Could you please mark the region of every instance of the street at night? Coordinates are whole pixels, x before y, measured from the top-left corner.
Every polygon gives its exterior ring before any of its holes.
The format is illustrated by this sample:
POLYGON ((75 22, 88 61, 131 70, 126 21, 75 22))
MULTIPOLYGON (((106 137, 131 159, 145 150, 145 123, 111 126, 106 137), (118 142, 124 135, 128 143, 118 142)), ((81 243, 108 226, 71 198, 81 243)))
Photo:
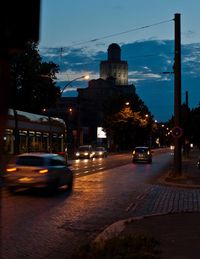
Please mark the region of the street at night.
POLYGON ((70 258, 75 249, 86 242, 93 239, 109 225, 118 220, 134 216, 138 205, 144 202, 146 196, 153 188, 153 182, 155 178, 161 175, 166 167, 172 159, 172 152, 161 153, 156 151, 154 155, 152 164, 132 164, 130 154, 115 155, 111 155, 101 160, 84 161, 79 161, 79 168, 77 168, 77 161, 73 161, 71 167, 76 176, 72 192, 61 189, 56 193, 49 195, 42 191, 30 191, 26 190, 18 191, 14 194, 10 194, 7 190, 3 189, 2 206, 2 258, 61 258, 70 258), (84 168, 88 162, 90 164, 89 168, 84 168), (112 164, 111 168, 108 167, 112 164))

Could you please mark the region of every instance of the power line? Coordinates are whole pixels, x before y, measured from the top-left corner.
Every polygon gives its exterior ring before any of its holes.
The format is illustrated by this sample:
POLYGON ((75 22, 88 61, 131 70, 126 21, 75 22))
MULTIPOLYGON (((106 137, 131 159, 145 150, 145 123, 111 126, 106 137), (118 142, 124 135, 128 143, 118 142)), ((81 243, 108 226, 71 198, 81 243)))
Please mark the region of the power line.
MULTIPOLYGON (((160 22, 149 25, 144 26, 136 28, 131 29, 126 31, 121 32, 112 34, 106 36, 100 37, 102 38, 97 38, 89 41, 83 42, 84 43, 93 42, 104 39, 120 35, 128 33, 135 31, 137 31, 143 29, 144 29, 155 26, 165 23, 172 21, 174 20, 172 19, 168 20, 167 20, 160 22)), ((82 43, 77 43, 77 44, 81 44, 82 43)))
MULTIPOLYGON (((132 32, 136 31, 141 30, 155 26, 166 23, 173 21, 175 19, 169 19, 171 20, 166 20, 155 23, 152 24, 139 27, 124 31, 116 33, 111 34, 97 38, 85 41, 80 42, 78 43, 74 43, 73 45, 65 47, 61 47, 63 48, 61 49, 69 47, 68 48, 75 46, 81 45, 87 43, 91 43, 105 39, 113 37, 120 35, 126 34, 132 32)), ((56 48, 55 46, 54 48, 56 48)))

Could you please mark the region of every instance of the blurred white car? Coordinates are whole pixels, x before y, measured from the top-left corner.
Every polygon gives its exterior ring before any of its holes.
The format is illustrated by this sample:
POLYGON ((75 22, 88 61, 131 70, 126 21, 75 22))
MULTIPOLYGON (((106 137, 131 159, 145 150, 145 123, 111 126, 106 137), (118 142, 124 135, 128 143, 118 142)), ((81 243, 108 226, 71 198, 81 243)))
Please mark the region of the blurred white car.
POLYGON ((83 146, 79 146, 79 147, 75 154, 75 158, 78 159, 84 158, 88 159, 92 159, 94 157, 95 153, 91 145, 81 145, 83 146))
POLYGON ((108 153, 106 149, 103 147, 96 147, 94 150, 95 154, 94 157, 98 158, 107 157, 108 153))
POLYGON ((57 154, 47 153, 25 153, 16 156, 11 160, 7 166, 4 179, 6 185, 9 190, 14 191, 19 188, 47 187, 51 190, 56 189, 62 186, 67 185, 70 190, 73 185, 73 172, 69 169, 63 156, 57 154))

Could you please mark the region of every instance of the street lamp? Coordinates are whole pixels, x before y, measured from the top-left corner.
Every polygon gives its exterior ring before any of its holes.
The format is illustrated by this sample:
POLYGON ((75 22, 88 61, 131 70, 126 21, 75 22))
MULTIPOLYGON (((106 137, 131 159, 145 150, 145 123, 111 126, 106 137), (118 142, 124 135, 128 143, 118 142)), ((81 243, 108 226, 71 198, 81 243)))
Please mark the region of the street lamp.
POLYGON ((62 95, 62 94, 67 87, 68 86, 73 82, 79 79, 87 79, 85 80, 89 79, 89 75, 85 75, 75 78, 67 83, 64 87, 61 92, 61 97, 62 95))
MULTIPOLYGON (((77 77, 67 83, 60 92, 60 96, 57 103, 57 107, 59 110, 59 103, 62 99, 62 95, 66 88, 73 82, 78 80, 79 79, 83 79, 87 80, 89 79, 89 75, 83 75, 78 77, 77 77)), ((77 108, 78 106, 77 111, 77 131, 76 131, 77 133, 75 141, 79 144, 80 140, 80 134, 81 136, 80 131, 80 105, 78 100, 77 103, 77 108)), ((68 110, 70 116, 73 116, 72 115, 73 108, 71 106, 68 110)), ((71 117, 71 123, 73 123, 73 118, 71 117)), ((68 117, 64 119, 66 120, 70 119, 68 117)), ((66 110, 65 111, 66 113, 66 110)))

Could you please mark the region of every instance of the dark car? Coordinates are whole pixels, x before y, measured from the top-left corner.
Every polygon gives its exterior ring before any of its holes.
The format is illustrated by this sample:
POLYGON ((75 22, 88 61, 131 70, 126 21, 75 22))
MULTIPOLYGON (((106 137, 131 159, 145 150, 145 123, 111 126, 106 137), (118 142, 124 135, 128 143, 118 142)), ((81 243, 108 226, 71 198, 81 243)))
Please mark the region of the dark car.
POLYGON ((133 163, 138 162, 143 162, 152 163, 152 153, 149 147, 143 146, 138 146, 140 147, 135 147, 132 154, 132 161, 133 163))
POLYGON ((64 157, 57 154, 47 153, 25 153, 16 156, 11 160, 7 166, 4 179, 5 179, 5 183, 8 188, 13 191, 19 188, 47 187, 51 190, 56 189, 59 187, 66 185, 70 190, 73 185, 73 175, 72 171, 68 167, 64 157))
POLYGON ((93 158, 95 153, 91 145, 81 145, 83 146, 79 146, 78 150, 76 151, 75 156, 76 159, 80 159, 84 158, 89 159, 93 158))
POLYGON ((94 157, 98 158, 107 157, 108 153, 106 149, 103 147, 97 147, 94 149, 95 155, 94 153, 94 157))

